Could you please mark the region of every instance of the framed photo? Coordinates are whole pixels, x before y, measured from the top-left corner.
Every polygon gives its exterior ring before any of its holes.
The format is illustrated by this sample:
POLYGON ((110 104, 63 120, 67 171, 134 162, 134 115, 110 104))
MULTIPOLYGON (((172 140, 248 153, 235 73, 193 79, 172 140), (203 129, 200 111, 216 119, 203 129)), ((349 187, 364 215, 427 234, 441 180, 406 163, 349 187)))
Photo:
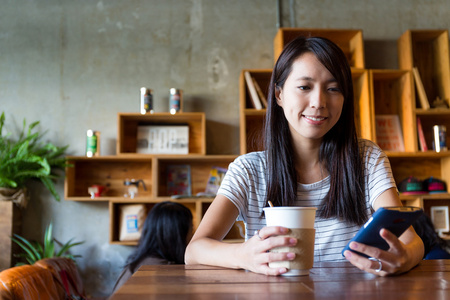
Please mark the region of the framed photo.
POLYGON ((150 126, 138 126, 137 131, 137 146, 136 153, 151 154, 189 154, 189 126, 185 125, 161 126, 157 125, 153 126, 149 125, 150 126))
POLYGON ((405 151, 402 131, 398 115, 375 115, 376 133, 376 139, 377 143, 383 150, 390 151, 397 151, 401 152, 405 151))
POLYGON ((431 219, 434 225, 436 231, 438 232, 440 236, 442 236, 444 232, 448 232, 450 230, 449 225, 449 207, 447 206, 432 206, 431 208, 430 206, 431 214, 431 219))

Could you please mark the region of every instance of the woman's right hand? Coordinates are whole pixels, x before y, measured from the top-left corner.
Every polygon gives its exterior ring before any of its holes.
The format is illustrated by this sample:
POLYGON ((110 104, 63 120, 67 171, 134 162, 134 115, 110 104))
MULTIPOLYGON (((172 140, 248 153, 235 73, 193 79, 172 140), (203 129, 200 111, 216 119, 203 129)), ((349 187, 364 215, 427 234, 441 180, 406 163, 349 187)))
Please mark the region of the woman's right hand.
POLYGON ((289 271, 285 268, 269 268, 269 262, 292 260, 295 258, 295 253, 291 252, 275 253, 277 252, 270 252, 271 249, 278 247, 291 247, 297 244, 297 239, 291 237, 281 236, 287 234, 289 230, 288 228, 277 226, 273 226, 269 227, 263 227, 260 231, 255 232, 254 236, 243 243, 241 245, 237 250, 242 262, 244 268, 253 272, 269 275, 280 275, 289 271))

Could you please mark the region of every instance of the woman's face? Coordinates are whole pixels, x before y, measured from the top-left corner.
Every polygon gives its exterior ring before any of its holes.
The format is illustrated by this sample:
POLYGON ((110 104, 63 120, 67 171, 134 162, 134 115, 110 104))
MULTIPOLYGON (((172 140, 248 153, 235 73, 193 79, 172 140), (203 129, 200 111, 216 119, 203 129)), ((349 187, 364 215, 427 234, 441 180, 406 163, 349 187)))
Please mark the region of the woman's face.
POLYGON ((322 137, 336 124, 340 117, 344 101, 344 97, 340 89, 336 80, 328 70, 320 63, 313 53, 307 51, 294 61, 291 72, 285 82, 284 86, 276 91, 277 104, 282 107, 286 118, 289 124, 290 130, 294 141, 311 140, 321 141, 322 137))

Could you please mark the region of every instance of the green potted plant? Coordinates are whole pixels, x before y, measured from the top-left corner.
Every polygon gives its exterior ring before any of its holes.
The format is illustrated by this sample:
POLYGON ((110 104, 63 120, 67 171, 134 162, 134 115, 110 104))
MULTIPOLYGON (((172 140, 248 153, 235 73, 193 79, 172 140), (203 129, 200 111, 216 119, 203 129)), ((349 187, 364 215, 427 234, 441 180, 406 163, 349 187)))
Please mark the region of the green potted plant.
POLYGON ((4 111, 0 117, 0 193, 4 198, 11 197, 15 194, 26 198, 26 191, 25 186, 28 181, 33 179, 41 181, 57 201, 60 201, 60 197, 56 191, 54 181, 60 176, 54 171, 66 167, 66 159, 64 155, 68 146, 59 147, 49 142, 45 143, 41 141, 43 134, 35 129, 39 121, 30 124, 26 131, 26 122, 24 119, 22 131, 16 139, 9 133, 4 133, 5 116, 4 111))
MULTIPOLYGON (((66 257, 75 260, 75 257, 82 257, 79 255, 73 255, 68 252, 70 248, 81 244, 85 242, 78 242, 72 243, 73 238, 64 244, 59 243, 61 248, 59 251, 56 251, 55 239, 53 238, 52 231, 53 227, 51 222, 46 229, 44 237, 44 243, 43 245, 35 241, 29 241, 21 236, 17 234, 10 238, 23 249, 25 253, 18 254, 14 256, 24 258, 27 263, 31 265, 37 261, 45 258, 62 257, 66 257)), ((22 262, 18 262, 15 266, 27 264, 22 262)))

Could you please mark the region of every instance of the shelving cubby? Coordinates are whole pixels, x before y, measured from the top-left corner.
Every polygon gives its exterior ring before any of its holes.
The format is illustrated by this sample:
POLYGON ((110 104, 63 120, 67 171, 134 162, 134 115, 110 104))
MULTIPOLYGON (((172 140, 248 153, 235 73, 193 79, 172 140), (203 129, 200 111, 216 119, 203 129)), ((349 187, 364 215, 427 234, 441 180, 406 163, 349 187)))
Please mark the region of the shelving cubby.
POLYGON ((138 126, 143 125, 188 125, 189 129, 189 149, 188 154, 198 155, 196 154, 206 155, 206 142, 205 138, 206 130, 206 125, 205 114, 200 112, 186 112, 177 114, 163 113, 146 114, 132 113, 118 113, 118 125, 117 154, 120 155, 132 155, 136 154, 137 138, 137 132, 138 126))
MULTIPOLYGON (((422 180, 432 177, 443 180, 448 184, 450 181, 450 152, 445 152, 437 153, 431 151, 427 152, 404 153, 398 152, 387 152, 397 186, 402 180, 412 176, 422 180)), ((411 205, 423 207, 428 214, 429 212, 429 207, 443 201, 447 207, 450 203, 450 193, 440 193, 436 194, 409 195, 407 196, 400 194, 402 201, 411 205)))
MULTIPOLYGON (((374 118, 378 115, 398 115, 400 120, 401 127, 403 135, 403 139, 406 152, 413 152, 417 151, 417 140, 416 121, 414 117, 414 110, 413 106, 414 100, 412 81, 412 75, 411 71, 405 70, 382 70, 370 69, 371 79, 371 89, 372 93, 371 98, 373 102, 374 110, 374 118)), ((376 135, 374 140, 376 142, 376 135)))
POLYGON ((146 191, 140 185, 137 198, 142 199, 148 199, 152 196, 153 184, 152 172, 153 160, 147 156, 139 155, 131 157, 109 156, 90 157, 78 156, 68 156, 67 159, 70 166, 66 168, 65 187, 65 199, 79 201, 107 201, 111 199, 120 199, 125 198, 125 188, 124 181, 127 179, 142 179, 146 186, 146 191), (103 196, 92 199, 88 192, 88 188, 93 185, 100 185, 108 187, 103 196))
POLYGON ((433 125, 444 125, 447 129, 447 134, 446 139, 448 144, 450 140, 450 109, 429 109, 431 110, 416 109, 415 113, 416 117, 420 118, 420 122, 421 122, 426 143, 428 148, 430 152, 435 153, 433 149, 434 136, 433 133, 433 125))
POLYGON ((246 69, 241 71, 239 82, 240 115, 240 153, 242 154, 250 152, 262 150, 263 148, 263 131, 266 109, 257 110, 253 106, 250 99, 250 95, 248 90, 244 76, 244 72, 248 71, 252 77, 256 80, 262 91, 267 98, 268 89, 272 72, 272 69, 261 69, 257 70, 253 69, 246 69))
MULTIPOLYGON (((125 202, 118 200, 109 201, 110 222, 109 229, 110 227, 109 240, 110 244, 124 245, 133 246, 137 245, 137 241, 120 241, 119 237, 120 235, 120 207, 123 205, 130 204, 129 202, 125 202)), ((213 198, 191 198, 187 199, 171 200, 180 203, 189 208, 193 216, 193 227, 195 231, 198 227, 203 216, 206 212, 212 202, 213 198)), ((236 242, 242 242, 245 234, 244 224, 240 221, 236 221, 224 239, 225 242, 235 243, 236 242)), ((148 212, 150 211, 155 204, 161 202, 162 200, 153 199, 149 201, 140 201, 136 200, 131 204, 144 204, 148 212)))
MULTIPOLYGON (((109 201, 109 218, 110 222, 109 226, 110 230, 109 237, 109 243, 112 244, 134 246, 139 242, 135 240, 123 241, 120 240, 120 210, 121 206, 130 204, 129 202, 117 201, 109 201)), ((193 222, 194 228, 197 228, 200 219, 198 219, 196 212, 198 210, 198 206, 195 200, 189 201, 177 201, 190 209, 193 216, 193 222)), ((154 205, 161 201, 153 199, 149 201, 140 201, 136 199, 131 204, 144 204, 148 213, 152 209, 154 205)))
POLYGON ((191 184, 191 192, 194 197, 198 193, 205 191, 210 173, 213 167, 219 167, 227 169, 229 164, 237 157, 234 155, 209 155, 207 156, 161 156, 155 157, 155 164, 153 176, 155 179, 155 191, 154 198, 162 200, 167 200, 171 198, 167 189, 168 184, 167 173, 168 166, 173 165, 189 165, 191 172, 190 176, 191 184))
POLYGON ((285 45, 299 36, 318 36, 326 38, 337 44, 343 51, 346 56, 351 67, 365 69, 363 35, 362 30, 354 29, 330 29, 308 28, 280 28, 277 32, 274 41, 274 60, 276 61, 283 49, 285 45))
POLYGON ((437 97, 444 99, 449 103, 450 97, 449 38, 448 30, 424 29, 419 30, 408 30, 404 32, 397 42, 399 68, 410 70, 417 67, 426 93, 429 101, 433 101, 437 97))

